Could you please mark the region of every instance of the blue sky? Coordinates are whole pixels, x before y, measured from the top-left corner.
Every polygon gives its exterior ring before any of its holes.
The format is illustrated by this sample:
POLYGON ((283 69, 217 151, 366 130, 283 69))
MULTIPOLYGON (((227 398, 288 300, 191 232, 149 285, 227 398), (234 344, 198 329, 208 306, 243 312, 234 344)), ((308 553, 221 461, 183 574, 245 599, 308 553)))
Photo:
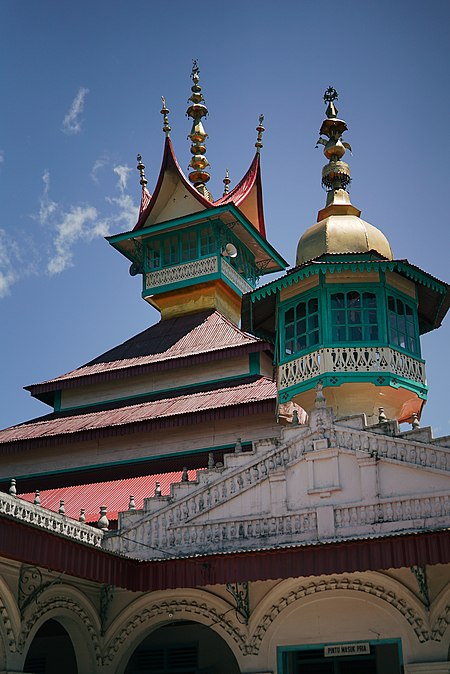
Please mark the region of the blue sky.
MULTIPOLYGON (((404 258, 448 282, 449 235, 447 182, 449 146, 447 132, 450 91, 448 84, 450 5, 447 0, 382 2, 354 1, 209 1, 204 3, 123 1, 0 0, 0 43, 2 70, 2 102, 0 118, 0 269, 1 427, 46 413, 47 407, 31 398, 22 387, 69 371, 155 322, 159 315, 140 298, 140 279, 128 276, 128 262, 106 243, 103 236, 129 229, 136 221, 140 190, 135 154, 142 153, 151 192, 159 172, 163 143, 160 95, 166 96, 175 151, 184 170, 189 162, 188 123, 185 114, 192 57, 199 59, 201 82, 210 113, 206 121, 207 155, 211 165, 211 192, 219 197, 226 166, 235 185, 252 160, 259 113, 266 115, 262 161, 266 219, 269 240, 292 265, 299 236, 313 223, 326 198, 319 181, 324 155, 314 148, 324 113, 323 92, 331 83, 339 92, 338 109, 350 128, 346 135, 353 148, 351 198, 366 220, 383 230, 389 239, 396 258, 404 258)), ((433 426, 437 435, 450 434, 450 414, 447 391, 449 324, 423 338, 430 394, 422 422, 433 426)))

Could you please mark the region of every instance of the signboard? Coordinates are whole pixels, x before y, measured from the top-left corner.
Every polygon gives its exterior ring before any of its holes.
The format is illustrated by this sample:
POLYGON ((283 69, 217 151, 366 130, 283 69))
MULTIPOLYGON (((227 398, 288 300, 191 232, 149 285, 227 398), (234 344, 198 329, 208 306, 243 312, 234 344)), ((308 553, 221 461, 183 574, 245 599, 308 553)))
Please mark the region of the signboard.
POLYGON ((350 656, 353 655, 365 655, 370 654, 370 644, 367 642, 359 642, 355 643, 351 643, 332 645, 328 645, 324 647, 324 657, 350 656))

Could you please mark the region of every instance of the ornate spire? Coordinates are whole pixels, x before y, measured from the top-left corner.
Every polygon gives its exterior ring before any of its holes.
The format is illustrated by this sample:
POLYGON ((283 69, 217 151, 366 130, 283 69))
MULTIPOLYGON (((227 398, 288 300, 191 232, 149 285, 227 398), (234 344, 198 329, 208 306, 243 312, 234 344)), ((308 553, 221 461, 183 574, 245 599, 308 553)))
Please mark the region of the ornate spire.
POLYGON ((264 115, 260 113, 259 119, 259 123, 256 129, 258 133, 257 140, 255 144, 256 150, 259 155, 260 151, 260 150, 263 146, 262 139, 262 135, 265 130, 264 126, 262 124, 264 120, 264 115))
POLYGON ((162 103, 162 107, 161 111, 160 111, 163 116, 163 130, 167 138, 170 136, 171 126, 170 128, 168 118, 169 110, 166 106, 166 102, 164 96, 161 97, 162 103))
MULTIPOLYGON (((329 161, 323 168, 322 173, 322 185, 329 192, 333 193, 338 190, 346 190, 351 181, 349 165, 341 160, 347 149, 351 150, 351 146, 347 143, 341 140, 342 134, 348 129, 345 121, 338 119, 337 116, 338 110, 333 102, 339 97, 336 91, 331 85, 325 92, 324 96, 324 100, 327 105, 326 113, 327 118, 322 124, 320 131, 320 136, 326 136, 327 138, 319 137, 316 147, 320 144, 324 146, 324 154, 329 161)), ((329 198, 326 199, 328 204, 329 198)))
POLYGON ((151 196, 147 188, 147 180, 145 176, 145 166, 142 162, 142 156, 138 153, 137 158, 138 163, 137 166, 140 176, 140 183, 142 187, 141 200, 140 206, 139 215, 143 212, 150 202, 151 196))
POLYGON ((206 197, 212 201, 212 197, 205 185, 210 179, 209 173, 205 170, 209 163, 205 155, 206 152, 205 141, 208 136, 205 131, 201 120, 208 114, 208 109, 204 104, 204 100, 199 83, 199 70, 197 60, 193 60, 193 65, 191 74, 193 85, 191 88, 192 93, 187 102, 191 102, 187 110, 187 116, 192 118, 193 122, 191 132, 188 137, 192 141, 191 149, 192 157, 189 166, 192 170, 189 174, 189 179, 197 190, 206 197))
POLYGON ((140 184, 144 189, 147 184, 147 180, 145 176, 145 166, 142 162, 142 157, 139 153, 137 156, 137 163, 138 161, 137 168, 138 169, 140 176, 140 184))
POLYGON ((229 190, 229 185, 231 182, 230 178, 229 177, 229 171, 227 167, 226 169, 225 176, 223 180, 224 186, 223 196, 227 196, 225 195, 228 194, 229 190))

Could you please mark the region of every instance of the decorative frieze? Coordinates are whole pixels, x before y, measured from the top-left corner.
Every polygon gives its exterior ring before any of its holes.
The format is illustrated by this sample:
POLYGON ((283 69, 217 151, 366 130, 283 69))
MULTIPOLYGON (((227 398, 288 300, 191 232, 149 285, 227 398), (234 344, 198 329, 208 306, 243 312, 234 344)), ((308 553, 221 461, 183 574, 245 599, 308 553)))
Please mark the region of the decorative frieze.
POLYGON ((103 532, 83 523, 70 519, 63 515, 55 513, 40 506, 32 504, 19 498, 4 493, 0 493, 0 514, 16 519, 31 525, 45 529, 57 534, 97 547, 101 547, 103 536, 103 532))
POLYGON ((216 255, 211 257, 204 258, 146 273, 145 278, 145 286, 147 290, 162 286, 171 284, 207 275, 218 272, 218 259, 216 255))
POLYGON ((392 590, 358 577, 344 577, 333 577, 301 585, 296 589, 281 597, 266 613, 261 620, 249 644, 250 653, 258 654, 263 639, 267 630, 280 613, 294 602, 311 595, 331 591, 342 590, 360 592, 376 597, 388 603, 401 613, 413 629, 420 644, 430 640, 431 636, 425 620, 411 604, 407 603, 404 598, 399 596, 392 590))
POLYGON ((424 362, 387 347, 335 347, 333 348, 322 348, 280 365, 278 369, 278 389, 285 389, 298 384, 325 373, 389 373, 426 385, 424 362))
POLYGON ((221 263, 222 271, 225 277, 229 279, 242 293, 247 293, 254 289, 253 288, 224 258, 222 258, 221 263))

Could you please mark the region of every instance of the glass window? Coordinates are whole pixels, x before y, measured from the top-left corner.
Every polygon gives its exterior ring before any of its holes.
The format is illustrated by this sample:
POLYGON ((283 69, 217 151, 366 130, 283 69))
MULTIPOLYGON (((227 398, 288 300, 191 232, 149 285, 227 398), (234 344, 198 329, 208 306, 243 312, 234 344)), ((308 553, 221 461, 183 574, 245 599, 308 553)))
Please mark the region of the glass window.
POLYGON ((390 342, 395 345, 412 353, 418 353, 419 342, 415 322, 414 310, 412 306, 406 302, 389 294, 388 299, 388 317, 390 337, 390 342))
POLYGON ((147 244, 146 249, 146 270, 152 270, 160 268, 161 264, 160 241, 152 241, 147 244))
POLYGON ((317 298, 312 298, 308 300, 299 302, 297 305, 286 310, 284 314, 284 345, 283 356, 291 355, 314 346, 319 343, 319 307, 317 298))
POLYGON ((179 236, 170 236, 163 240, 163 266, 169 266, 180 263, 179 236))
POLYGON ((200 232, 200 254, 203 256, 214 254, 216 251, 215 238, 211 227, 203 227, 200 232))
POLYGON ((191 230, 192 231, 182 232, 182 261, 187 261, 192 260, 197 258, 197 236, 196 232, 191 230))
POLYGON ((377 309, 377 298, 375 293, 367 291, 364 292, 352 290, 347 292, 339 292, 331 294, 331 320, 332 340, 336 342, 346 341, 350 342, 371 341, 379 340, 379 333, 377 309))

